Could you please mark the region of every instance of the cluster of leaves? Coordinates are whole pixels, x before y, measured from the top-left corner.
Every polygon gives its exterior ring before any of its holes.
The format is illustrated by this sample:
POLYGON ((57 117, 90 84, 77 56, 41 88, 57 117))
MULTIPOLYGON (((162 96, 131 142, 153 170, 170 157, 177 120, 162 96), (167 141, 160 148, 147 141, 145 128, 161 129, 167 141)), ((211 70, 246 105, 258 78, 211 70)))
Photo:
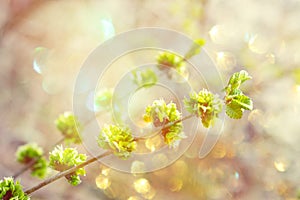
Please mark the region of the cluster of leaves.
POLYGON ((77 144, 81 143, 80 133, 79 133, 81 130, 81 126, 79 122, 75 116, 70 112, 65 112, 58 117, 55 122, 57 128, 62 134, 65 138, 65 142, 68 144, 72 143, 77 144))
POLYGON ((20 146, 18 149, 17 148, 16 155, 17 161, 25 165, 34 162, 31 168, 31 174, 36 177, 40 178, 44 178, 46 175, 48 170, 47 169, 48 165, 46 160, 43 155, 43 149, 40 147, 35 143, 31 143, 20 146))
MULTIPOLYGON (((59 145, 55 147, 53 151, 49 153, 49 166, 53 169, 61 172, 78 165, 86 161, 87 157, 85 154, 79 154, 77 150, 74 148, 65 148, 65 149, 60 145, 59 145)), ((85 175, 86 173, 84 168, 80 168, 74 172, 70 175, 66 177, 68 181, 71 185, 77 185, 81 183, 80 175, 85 175)))
POLYGON ((227 87, 224 89, 226 93, 225 98, 226 110, 226 114, 230 117, 234 119, 239 119, 242 117, 244 110, 252 110, 253 108, 253 104, 251 99, 247 96, 243 94, 243 93, 240 89, 241 84, 253 77, 249 76, 247 72, 243 70, 240 71, 233 74, 229 80, 227 87))
POLYGON ((145 122, 151 122, 156 127, 161 127, 162 125, 162 135, 164 138, 165 143, 171 147, 176 147, 182 139, 186 137, 183 131, 182 132, 183 125, 182 127, 182 122, 178 122, 181 118, 181 114, 177 109, 176 104, 171 102, 172 103, 166 104, 167 103, 163 100, 155 100, 152 105, 147 106, 145 110, 145 113, 143 117, 145 122), (167 126, 165 125, 171 124, 171 126, 167 126), (165 128, 163 127, 166 126, 165 128))
POLYGON ((5 177, 4 179, 0 180, 0 199, 7 200, 28 200, 30 199, 23 191, 22 187, 18 181, 14 182, 13 178, 11 177, 5 177))
POLYGON ((199 93, 193 92, 189 94, 190 98, 188 99, 184 99, 184 103, 186 108, 190 113, 194 114, 198 117, 200 117, 202 122, 203 126, 207 128, 213 125, 214 124, 214 120, 218 117, 218 115, 222 110, 222 104, 220 99, 215 95, 206 89, 202 89, 199 93))
POLYGON ((154 71, 150 69, 148 69, 141 71, 133 70, 132 73, 133 77, 133 81, 139 88, 142 87, 146 88, 155 85, 157 81, 157 77, 154 71))
POLYGON ((171 68, 175 69, 178 74, 183 75, 184 75, 186 71, 185 64, 183 61, 183 58, 176 55, 176 54, 169 52, 162 52, 157 56, 156 60, 158 65, 157 65, 160 70, 167 70, 168 72, 168 76, 171 77, 172 77, 172 71, 169 70, 169 68, 171 68))
POLYGON ((123 159, 127 159, 136 148, 137 144, 134 138, 133 137, 131 132, 129 128, 120 126, 118 125, 104 125, 98 137, 98 144, 101 148, 110 150, 117 156, 123 159))

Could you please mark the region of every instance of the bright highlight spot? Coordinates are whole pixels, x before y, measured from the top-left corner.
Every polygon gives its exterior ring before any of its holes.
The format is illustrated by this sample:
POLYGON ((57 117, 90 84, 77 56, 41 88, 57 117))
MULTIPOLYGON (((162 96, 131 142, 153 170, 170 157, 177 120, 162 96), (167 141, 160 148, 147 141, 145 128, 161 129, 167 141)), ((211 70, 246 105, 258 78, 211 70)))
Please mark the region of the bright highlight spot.
POLYGON ((210 38, 211 36, 212 41, 216 41, 215 40, 220 30, 219 26, 217 25, 215 26, 213 26, 209 32, 210 38))
POLYGON ((232 53, 228 52, 218 52, 216 57, 218 66, 221 68, 225 70, 229 70, 233 68, 236 64, 236 60, 234 55, 232 53))
POLYGON ((107 189, 111 184, 111 182, 108 178, 101 174, 96 178, 96 183, 97 187, 103 190, 107 189))
POLYGON ((49 53, 48 49, 47 49, 43 47, 38 47, 33 51, 35 51, 34 54, 33 67, 34 71, 38 73, 39 74, 43 74, 46 68, 46 63, 49 53))
POLYGON ((267 52, 269 47, 268 46, 267 41, 268 41, 267 39, 257 35, 254 36, 249 40, 248 45, 249 49, 253 52, 259 54, 263 54, 267 52))
POLYGON ((287 164, 282 161, 277 160, 277 161, 274 162, 274 165, 277 171, 281 172, 285 172, 287 168, 287 164))
POLYGON ((137 180, 134 183, 134 188, 137 192, 141 194, 145 194, 149 192, 151 188, 151 187, 147 179, 143 178, 141 178, 137 180))
POLYGON ((148 138, 145 143, 147 149, 151 150, 151 152, 154 152, 162 143, 162 138, 158 135, 152 138, 148 138))
POLYGON ((101 173, 102 174, 106 176, 108 176, 110 171, 110 168, 106 168, 102 170, 101 173))
POLYGON ((100 23, 101 23, 101 29, 103 33, 104 39, 105 40, 110 38, 114 36, 115 34, 115 30, 113 25, 111 21, 112 20, 106 19, 102 19, 100 23))
POLYGON ((237 172, 236 171, 234 175, 236 179, 239 179, 239 173, 237 172))
POLYGON ((300 85, 296 85, 296 90, 300 95, 300 85))
POLYGON ((133 163, 132 161, 131 169, 131 173, 135 174, 136 173, 141 173, 145 172, 145 163, 140 161, 134 161, 133 163))

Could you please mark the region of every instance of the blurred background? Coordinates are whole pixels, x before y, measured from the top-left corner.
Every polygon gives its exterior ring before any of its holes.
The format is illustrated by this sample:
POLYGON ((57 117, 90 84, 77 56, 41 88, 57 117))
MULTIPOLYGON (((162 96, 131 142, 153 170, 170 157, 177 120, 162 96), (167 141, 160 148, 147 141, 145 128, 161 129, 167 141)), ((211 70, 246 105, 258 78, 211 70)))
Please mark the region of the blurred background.
MULTIPOLYGON (((223 134, 211 153, 203 159, 198 159, 198 152, 203 136, 200 131, 190 149, 177 161, 168 167, 152 173, 140 174, 122 173, 96 163, 87 167, 87 176, 83 178, 83 184, 73 188, 62 179, 33 194, 32 199, 104 199, 136 200, 143 199, 161 200, 166 199, 182 200, 207 199, 212 200, 235 199, 251 200, 256 199, 287 200, 295 200, 299 199, 300 179, 300 55, 300 0, 227 0, 167 0, 163 1, 153 0, 64 0, 0 0, 0 120, 0 158, 0 177, 10 176, 23 167, 15 161, 15 152, 18 146, 27 142, 34 141, 47 149, 60 138, 60 134, 55 128, 54 121, 61 112, 72 110, 72 93, 77 74, 82 64, 92 50, 104 41, 119 33, 139 27, 159 27, 173 29, 195 39, 203 37, 206 41, 205 47, 226 81, 232 73, 245 68, 253 78, 246 87, 245 93, 252 97, 254 102, 254 110, 245 114, 241 120, 237 121, 227 118, 223 134)), ((19 178, 25 188, 33 186, 40 181, 25 173, 19 178)), ((85 151, 79 145, 78 150, 85 151)))

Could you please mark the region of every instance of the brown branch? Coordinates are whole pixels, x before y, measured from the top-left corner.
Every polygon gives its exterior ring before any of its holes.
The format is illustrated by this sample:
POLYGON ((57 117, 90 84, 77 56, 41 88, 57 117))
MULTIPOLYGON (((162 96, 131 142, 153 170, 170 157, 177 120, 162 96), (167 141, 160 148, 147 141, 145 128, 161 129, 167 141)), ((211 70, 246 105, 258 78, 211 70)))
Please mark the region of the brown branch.
POLYGON ((86 161, 87 162, 82 163, 79 165, 73 167, 67 170, 61 172, 49 178, 35 186, 26 190, 25 191, 26 194, 30 194, 49 184, 61 178, 71 174, 75 171, 89 164, 94 162, 99 159, 107 156, 113 153, 111 151, 107 151, 103 153, 86 161))
POLYGON ((29 163, 25 164, 27 165, 25 166, 19 171, 12 176, 14 179, 15 179, 22 174, 28 170, 35 165, 37 160, 36 159, 32 159, 29 163))

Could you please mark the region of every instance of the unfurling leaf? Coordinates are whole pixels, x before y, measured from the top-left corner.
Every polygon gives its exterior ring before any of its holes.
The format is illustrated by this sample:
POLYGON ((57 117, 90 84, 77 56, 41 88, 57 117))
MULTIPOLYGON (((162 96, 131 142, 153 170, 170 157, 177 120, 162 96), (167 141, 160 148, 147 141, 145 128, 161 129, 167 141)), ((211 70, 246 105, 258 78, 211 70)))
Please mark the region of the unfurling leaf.
POLYGON ((216 118, 217 118, 219 113, 221 112, 222 108, 221 100, 217 96, 205 89, 203 89, 198 93, 194 92, 190 93, 190 97, 189 99, 185 99, 184 102, 186 108, 191 114, 195 114, 196 116, 201 118, 201 123, 202 121, 203 126, 207 128, 213 125, 216 118))
POLYGON ((252 110, 253 108, 253 103, 250 97, 244 95, 240 88, 241 84, 245 82, 247 80, 251 79, 251 75, 250 77, 247 72, 243 70, 240 71, 233 74, 229 80, 227 87, 225 87, 226 96, 225 97, 226 110, 226 114, 230 117, 234 119, 239 119, 242 117, 244 110, 252 110))
POLYGON ((22 188, 22 187, 18 181, 14 182, 14 179, 11 177, 5 177, 4 179, 0 180, 0 199, 6 200, 30 200, 30 197, 26 194, 24 192, 22 188))
MULTIPOLYGON (((53 169, 61 172, 78 165, 86 161, 87 157, 85 154, 79 154, 77 150, 74 148, 65 148, 65 149, 60 145, 61 146, 56 146, 54 150, 53 151, 49 153, 49 162, 50 160, 49 166, 53 169)), ((74 172, 70 175, 66 176, 66 178, 71 185, 78 185, 81 181, 79 175, 85 175, 85 171, 84 168, 79 168, 74 172)))
POLYGON ((153 104, 146 107, 144 117, 144 121, 150 123, 148 122, 152 122, 155 127, 162 127, 162 129, 161 133, 163 137, 166 144, 170 147, 177 147, 182 139, 186 137, 183 131, 181 130, 183 129, 182 122, 173 123, 175 124, 171 123, 181 119, 181 114, 177 109, 176 104, 172 103, 172 102, 168 104, 163 100, 156 100, 152 103, 153 104), (170 127, 168 124, 172 124, 170 127), (164 126, 168 127, 164 128, 164 126))
POLYGON ((118 156, 123 159, 127 159, 136 148, 136 141, 135 141, 129 128, 120 126, 118 125, 105 125, 102 129, 98 137, 98 144, 101 148, 108 149, 112 150, 114 154, 118 156))
POLYGON ((184 57, 185 59, 189 59, 194 56, 200 53, 201 51, 202 46, 206 45, 205 44, 205 40, 203 39, 198 39, 194 40, 194 43, 190 49, 185 55, 184 57))
POLYGON ((35 143, 30 143, 21 146, 18 148, 16 153, 17 161, 21 163, 26 165, 32 162, 34 162, 34 164, 31 168, 31 175, 40 178, 44 178, 49 170, 47 170, 48 164, 46 160, 43 156, 43 149, 40 147, 35 143))

